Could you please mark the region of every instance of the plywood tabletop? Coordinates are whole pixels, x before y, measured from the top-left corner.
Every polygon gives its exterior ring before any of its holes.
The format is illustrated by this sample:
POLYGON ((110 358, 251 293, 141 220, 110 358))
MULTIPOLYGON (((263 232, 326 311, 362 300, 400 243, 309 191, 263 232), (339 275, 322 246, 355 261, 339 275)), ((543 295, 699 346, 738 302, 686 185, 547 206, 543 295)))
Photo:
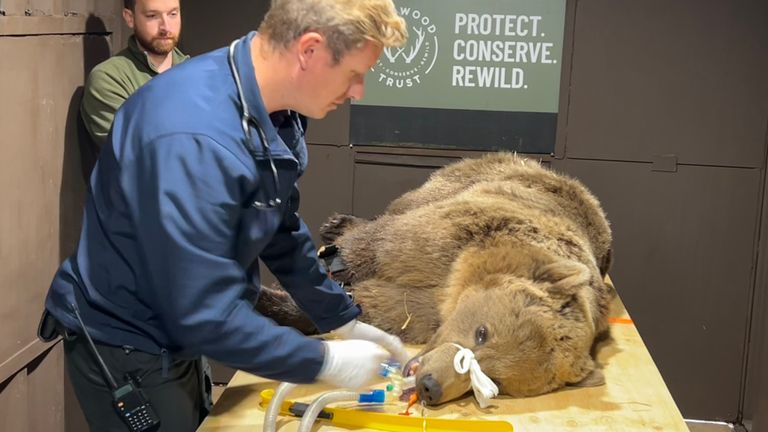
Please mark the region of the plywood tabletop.
MULTIPOLYGON (((656 366, 631 319, 618 299, 614 304, 611 316, 611 337, 600 344, 598 350, 598 360, 604 369, 606 384, 598 387, 584 388, 570 388, 535 397, 519 399, 500 397, 494 400, 494 406, 487 409, 480 409, 472 396, 423 412, 428 417, 497 420, 505 420, 511 423, 517 432, 562 431, 579 429, 593 432, 608 431, 671 431, 689 432, 686 425, 656 366)), ((277 383, 240 371, 235 375, 198 431, 203 432, 240 432, 261 430, 264 412, 259 406, 261 390, 277 387, 277 383)), ((287 398, 307 402, 331 388, 320 385, 298 386, 287 398)), ((278 422, 278 432, 296 431, 299 424, 298 418, 281 417, 278 422)), ((323 422, 315 431, 343 430, 323 422)), ((393 405, 382 409, 389 412, 402 411, 403 405, 393 405)), ((415 353, 419 348, 413 345, 409 349, 415 353)), ((411 410, 421 416, 421 408, 411 410)))

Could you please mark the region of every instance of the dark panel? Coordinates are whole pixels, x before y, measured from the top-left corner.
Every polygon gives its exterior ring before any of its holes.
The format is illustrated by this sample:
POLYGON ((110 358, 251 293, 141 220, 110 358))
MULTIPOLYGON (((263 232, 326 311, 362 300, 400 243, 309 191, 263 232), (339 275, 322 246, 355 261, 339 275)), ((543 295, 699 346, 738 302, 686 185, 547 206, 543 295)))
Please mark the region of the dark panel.
POLYGON ((760 170, 750 169, 680 166, 677 173, 652 172, 650 164, 568 160, 564 162, 556 161, 552 165, 583 180, 602 201, 614 229, 615 264, 611 272, 612 278, 685 418, 733 421, 738 417, 742 370, 750 300, 761 176, 760 170))
POLYGON ((182 36, 180 40, 180 47, 186 54, 196 55, 228 45, 232 41, 257 28, 270 4, 270 0, 247 0, 227 1, 225 6, 219 6, 205 0, 182 0, 182 36))
POLYGON ((768 259, 764 259, 768 254, 768 187, 764 187, 763 195, 760 243, 758 253, 759 258, 757 266, 754 300, 753 304, 749 359, 747 367, 745 401, 744 406, 744 421, 752 421, 754 431, 768 430, 768 366, 768 313, 768 259))
POLYGON ((310 119, 307 131, 307 142, 314 144, 324 144, 342 146, 348 146, 350 141, 349 133, 350 129, 350 105, 347 101, 344 105, 339 106, 337 110, 329 112, 327 116, 321 120, 310 119))
POLYGON ((319 245, 318 231, 321 225, 334 213, 350 213, 352 209, 353 169, 352 158, 352 150, 348 147, 341 147, 318 145, 309 145, 309 162, 308 169, 299 181, 301 196, 300 214, 311 231, 315 242, 319 245))
POLYGON ((554 152, 557 113, 502 112, 488 111, 435 109, 352 105, 350 140, 353 145, 372 145, 460 149, 465 150, 505 150, 536 154, 550 154, 554 152))
POLYGON ((434 170, 447 163, 451 159, 426 157, 370 154, 361 154, 356 157, 353 200, 353 214, 365 218, 372 218, 382 213, 390 202, 404 193, 423 184, 434 170))
POLYGON ((768 104, 768 5, 765 0, 714 1, 688 0, 676 1, 595 0, 578 2, 567 136, 567 157, 646 161, 656 154, 676 154, 681 163, 711 165, 761 167, 763 162, 768 104))
MULTIPOLYGON (((761 431, 768 430, 768 366, 768 317, 768 296, 764 270, 763 269, 755 304, 755 313, 753 323, 753 335, 752 339, 750 361, 748 365, 747 386, 744 417, 746 421, 751 421, 753 426, 752 431, 761 431)), ((764 257, 766 251, 763 246, 760 255, 764 257)), ((762 268, 766 267, 766 261, 764 258, 761 263, 762 268)))
POLYGON ((564 33, 564 37, 561 74, 559 104, 558 108, 559 110, 554 156, 560 159, 564 157, 565 151, 566 135, 568 120, 568 109, 570 102, 571 70, 572 66, 574 43, 575 16, 576 12, 576 0, 567 0, 564 33))

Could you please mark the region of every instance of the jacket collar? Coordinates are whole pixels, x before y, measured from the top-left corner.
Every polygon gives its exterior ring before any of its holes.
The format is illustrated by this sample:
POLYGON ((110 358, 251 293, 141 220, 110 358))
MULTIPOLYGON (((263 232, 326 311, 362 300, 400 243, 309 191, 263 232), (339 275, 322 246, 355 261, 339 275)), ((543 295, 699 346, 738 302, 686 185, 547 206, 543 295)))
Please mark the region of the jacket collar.
POLYGON ((272 147, 273 154, 279 156, 285 151, 289 152, 296 160, 299 166, 299 174, 303 173, 308 161, 308 157, 304 133, 307 120, 294 111, 278 111, 271 114, 267 112, 258 86, 257 73, 254 68, 251 52, 251 42, 258 32, 252 31, 237 41, 233 53, 235 69, 238 71, 246 105, 251 116, 258 120, 266 137, 270 144, 280 143, 278 145, 286 150, 281 151, 276 146, 272 147))
POLYGON ((235 67, 238 72, 243 91, 245 102, 248 108, 249 113, 259 122, 267 138, 270 143, 279 139, 277 131, 269 114, 266 110, 259 88, 251 53, 251 42, 257 33, 252 31, 240 39, 236 43, 234 51, 234 61, 235 67))
MULTIPOLYGON (((155 74, 159 73, 150 60, 149 56, 145 50, 140 47, 136 38, 135 35, 131 35, 128 40, 128 49, 131 54, 150 71, 155 74)), ((174 66, 188 59, 190 57, 182 53, 178 48, 174 48, 172 52, 172 65, 174 66)))

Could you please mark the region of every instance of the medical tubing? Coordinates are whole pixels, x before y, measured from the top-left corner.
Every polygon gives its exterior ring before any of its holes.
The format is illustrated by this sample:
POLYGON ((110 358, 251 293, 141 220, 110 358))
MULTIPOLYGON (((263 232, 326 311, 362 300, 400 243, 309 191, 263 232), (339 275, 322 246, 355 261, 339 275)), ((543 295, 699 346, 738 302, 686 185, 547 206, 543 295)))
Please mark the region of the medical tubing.
POLYGON ((358 401, 358 393, 349 391, 340 390, 325 393, 313 400, 302 417, 302 419, 297 432, 310 432, 317 417, 324 407, 331 403, 345 401, 358 401))
POLYGON ((280 412, 280 408, 287 395, 297 384, 282 382, 277 388, 268 406, 264 419, 263 432, 276 432, 276 424, 277 418, 280 412))

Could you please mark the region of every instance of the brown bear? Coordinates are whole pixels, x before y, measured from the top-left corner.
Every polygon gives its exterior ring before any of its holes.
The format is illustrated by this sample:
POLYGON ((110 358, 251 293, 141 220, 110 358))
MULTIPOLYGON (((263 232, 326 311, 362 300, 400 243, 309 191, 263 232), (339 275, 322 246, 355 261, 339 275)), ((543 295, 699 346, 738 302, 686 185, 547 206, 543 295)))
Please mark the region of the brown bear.
MULTIPOLYGON (((607 313, 615 292, 603 281, 611 262, 611 233, 607 219, 596 198, 577 180, 555 173, 534 162, 509 153, 496 153, 477 159, 467 159, 436 171, 425 184, 393 201, 382 215, 371 221, 336 214, 320 229, 324 240, 338 248, 331 267, 333 277, 343 283, 363 309, 362 320, 400 337, 408 343, 426 344, 417 357, 416 381, 420 399, 433 406, 462 396, 471 388, 469 374, 458 374, 454 369, 455 344, 471 349, 483 372, 497 385, 501 394, 519 397, 538 395, 569 385, 599 385, 604 380, 590 353, 597 337, 607 331, 607 313)), ((270 306, 259 309, 268 315, 280 308, 274 300, 270 306)), ((273 297, 267 289, 263 302, 273 297)))

